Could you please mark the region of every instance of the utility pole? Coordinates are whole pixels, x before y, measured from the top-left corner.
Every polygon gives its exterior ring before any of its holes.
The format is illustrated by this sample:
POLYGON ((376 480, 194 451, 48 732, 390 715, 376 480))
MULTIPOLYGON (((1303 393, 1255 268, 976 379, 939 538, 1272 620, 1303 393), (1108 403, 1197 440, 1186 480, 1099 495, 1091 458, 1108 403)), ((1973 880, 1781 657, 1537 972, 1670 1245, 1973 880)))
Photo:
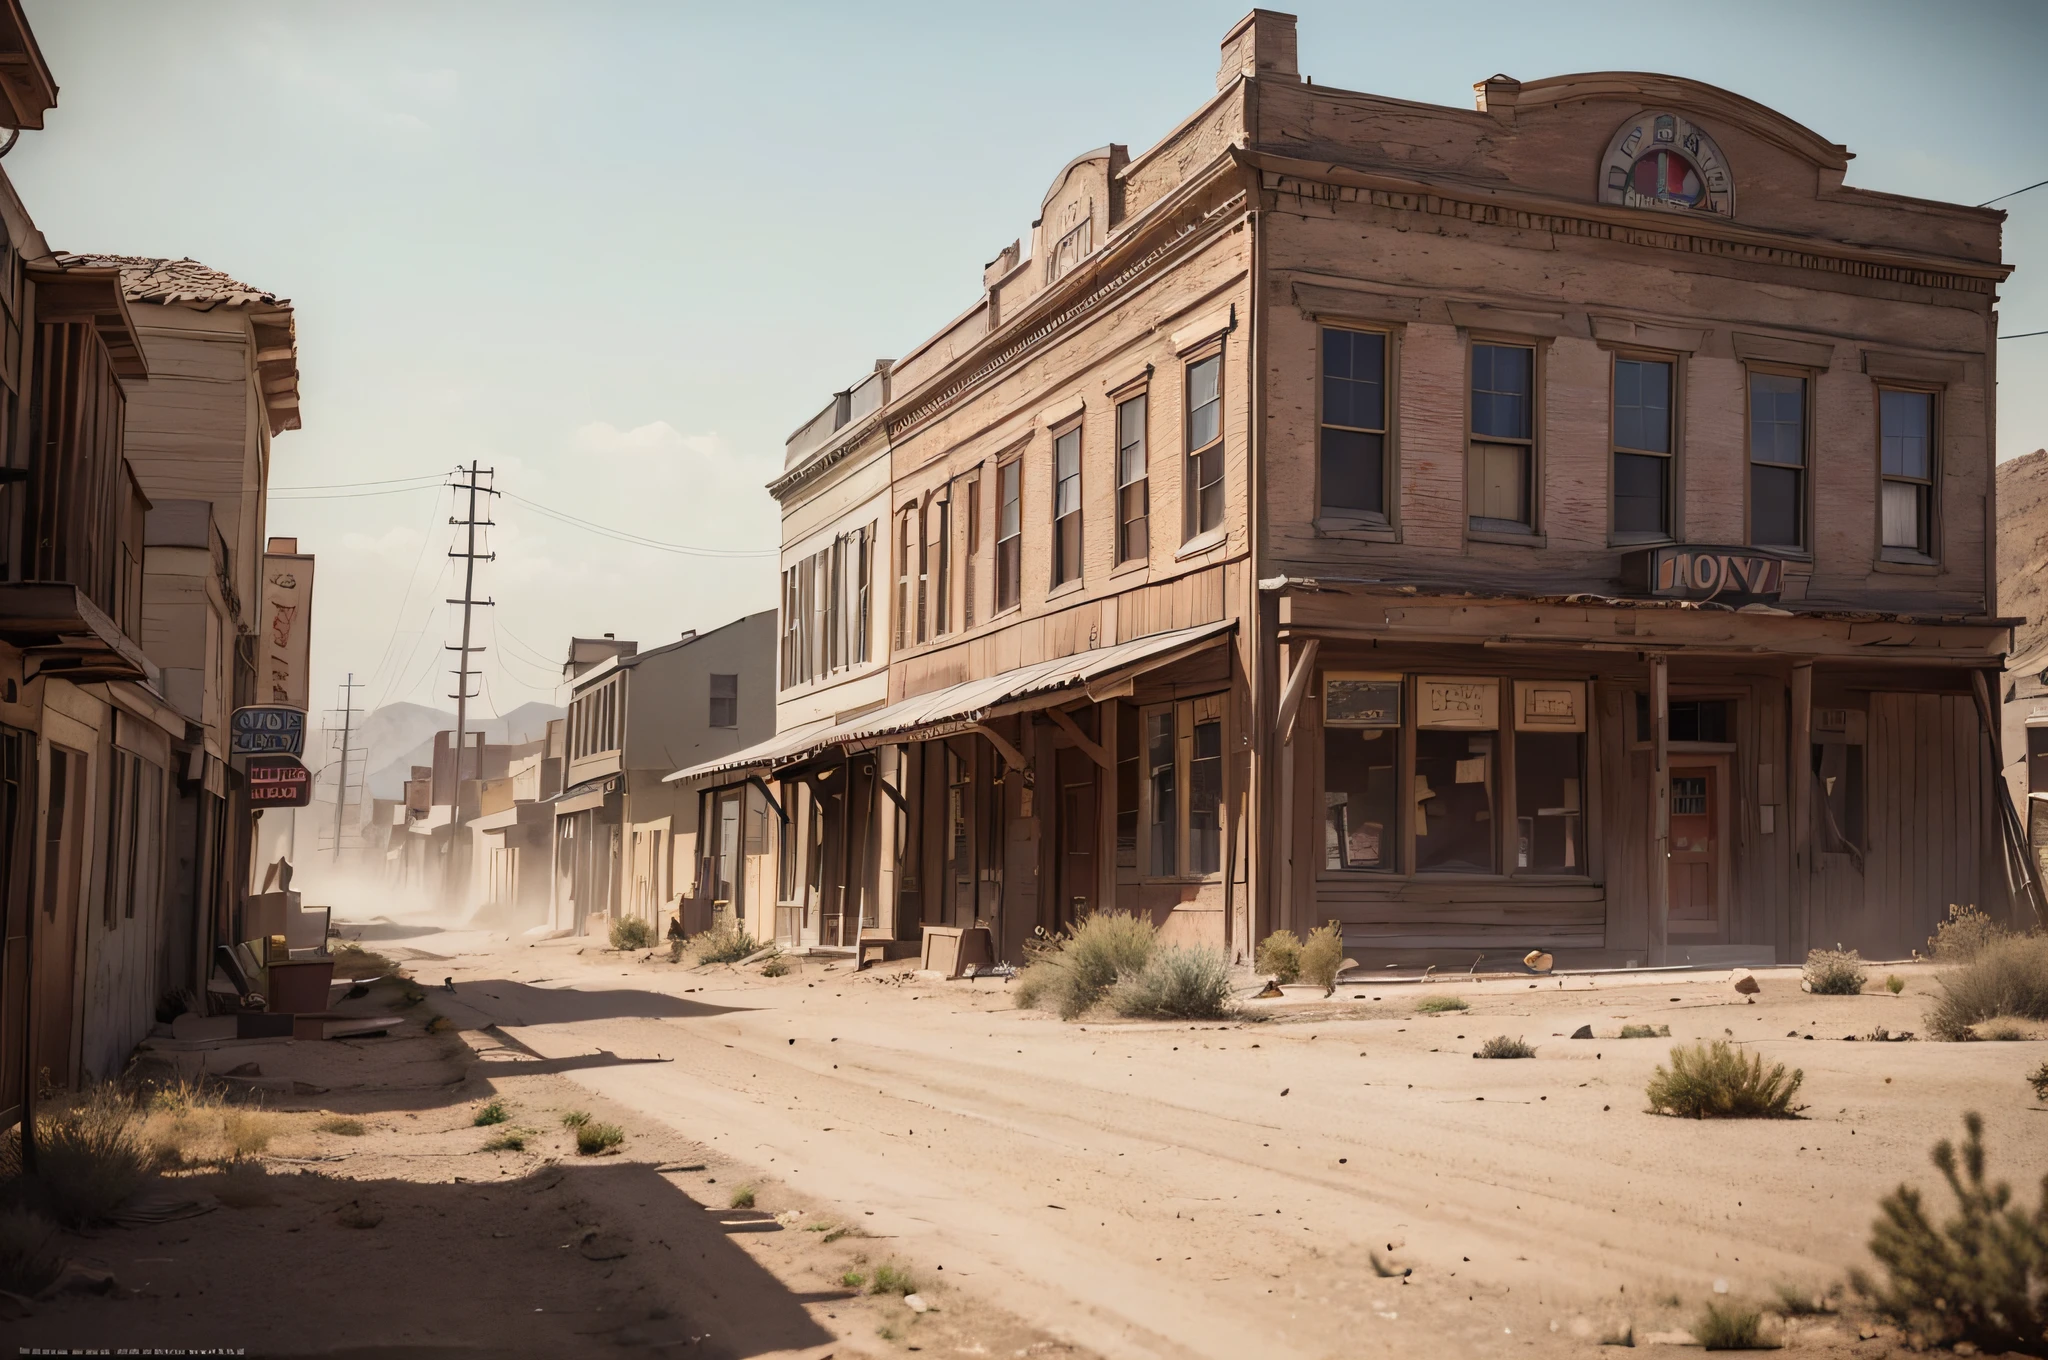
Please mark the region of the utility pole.
POLYGON ((336 833, 335 856, 338 864, 341 859, 345 803, 352 728, 352 705, 353 689, 359 687, 353 680, 353 673, 349 672, 344 688, 344 702, 342 708, 344 720, 340 758, 340 770, 337 786, 336 833))
MULTIPOLYGON (((477 560, 493 561, 496 554, 479 554, 476 550, 476 529, 493 525, 494 521, 477 519, 477 495, 500 495, 491 487, 480 484, 479 477, 494 477, 494 469, 482 471, 474 460, 466 472, 467 481, 454 483, 456 489, 468 491, 468 509, 466 519, 450 519, 450 525, 466 526, 467 540, 465 551, 450 550, 449 557, 465 559, 464 596, 446 602, 463 606, 461 645, 447 648, 459 652, 458 690, 451 696, 457 700, 457 726, 455 731, 453 825, 460 827, 463 821, 460 789, 466 740, 466 706, 469 698, 470 654, 485 649, 471 645, 473 607, 494 605, 494 600, 475 600, 474 595, 474 573, 477 560)), ((464 470, 457 468, 458 477, 464 475, 464 470)))

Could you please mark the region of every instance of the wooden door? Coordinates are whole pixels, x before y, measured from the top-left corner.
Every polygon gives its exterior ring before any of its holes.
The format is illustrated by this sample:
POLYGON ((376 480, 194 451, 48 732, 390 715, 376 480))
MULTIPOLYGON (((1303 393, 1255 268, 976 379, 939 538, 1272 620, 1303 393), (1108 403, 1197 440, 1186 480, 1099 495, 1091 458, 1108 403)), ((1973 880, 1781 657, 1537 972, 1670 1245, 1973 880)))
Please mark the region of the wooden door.
POLYGON ((1057 879, 1053 911, 1055 928, 1067 926, 1095 909, 1099 883, 1098 857, 1101 832, 1097 798, 1097 767, 1082 751, 1070 747, 1057 750, 1056 768, 1059 787, 1057 879))
POLYGON ((46 1080, 59 1087, 70 1085, 73 1018, 73 989, 80 915, 88 765, 85 755, 52 744, 50 754, 38 914, 34 925, 35 973, 32 1023, 35 1058, 30 1082, 46 1080))
POLYGON ((1669 928, 1673 933, 1712 934, 1721 930, 1725 850, 1725 766, 1719 761, 1689 761, 1674 755, 1671 768, 1671 832, 1669 866, 1670 886, 1669 928))

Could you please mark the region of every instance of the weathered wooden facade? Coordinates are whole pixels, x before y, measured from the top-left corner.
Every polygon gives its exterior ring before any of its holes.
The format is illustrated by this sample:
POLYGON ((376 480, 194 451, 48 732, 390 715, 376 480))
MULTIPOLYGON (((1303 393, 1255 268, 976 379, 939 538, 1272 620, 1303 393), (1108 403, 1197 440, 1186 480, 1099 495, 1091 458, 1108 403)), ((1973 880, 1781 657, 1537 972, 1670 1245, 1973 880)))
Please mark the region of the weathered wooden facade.
MULTIPOLYGON (((1922 941, 1951 901, 2009 911, 2012 854, 1988 704, 2010 631, 1994 610, 1993 366, 2000 213, 1846 187, 1847 150, 1739 95, 1679 77, 1621 72, 1479 83, 1469 112, 1311 85, 1298 75, 1293 17, 1256 10, 1226 36, 1215 97, 1142 155, 1109 145, 1059 171, 1032 231, 985 269, 982 300, 887 373, 870 425, 793 460, 776 493, 807 499, 806 469, 841 449, 885 449, 891 476, 873 597, 888 686, 859 705, 814 706, 772 742, 694 775, 808 780, 844 768, 843 875, 864 923, 906 937, 923 925, 986 924, 1012 959, 1031 932, 1113 904, 1240 955, 1266 930, 1336 921, 1361 960, 1468 963, 1543 948, 1583 963, 1789 960, 1822 943, 1895 958, 1922 941)), ((821 524, 855 504, 851 495, 804 513, 821 524)))

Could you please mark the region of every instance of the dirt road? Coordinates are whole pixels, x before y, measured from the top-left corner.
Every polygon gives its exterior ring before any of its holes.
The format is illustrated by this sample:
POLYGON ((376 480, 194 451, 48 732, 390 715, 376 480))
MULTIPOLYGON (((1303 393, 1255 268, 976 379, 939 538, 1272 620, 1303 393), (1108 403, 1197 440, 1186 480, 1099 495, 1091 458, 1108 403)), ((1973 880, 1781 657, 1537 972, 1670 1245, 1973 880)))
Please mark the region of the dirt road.
MULTIPOLYGON (((1879 1026, 1917 1030, 1931 980, 1908 970, 1904 996, 1809 997, 1791 972, 1765 973, 1759 1004, 1746 1004, 1721 973, 1448 985, 1469 1011, 1418 1015, 1418 988, 1390 985, 1233 1024, 1070 1024, 1010 1008, 1001 982, 939 983, 813 961, 776 980, 722 968, 694 970, 557 942, 533 946, 452 935, 392 940, 444 956, 457 993, 433 999, 457 1024, 511 1040, 635 1117, 698 1139, 754 1174, 851 1215, 919 1269, 1107 1356, 1317 1357, 1336 1354, 1583 1354, 1624 1317, 1639 1338, 1683 1326, 1714 1293, 1768 1299, 1780 1283, 1817 1290, 1859 1260, 1877 1198, 1903 1177, 1931 1183, 1926 1150, 1971 1108, 1985 1114, 1995 1171, 2025 1185, 2040 1173, 2048 1128, 2021 1080, 2041 1045, 1843 1042, 1879 1026), (1806 1071, 1804 1120, 1698 1124, 1644 1113, 1643 1084, 1672 1041, 1615 1039, 1622 1022, 1670 1025, 1672 1040, 1731 1036, 1806 1071), (1535 1061, 1473 1061, 1472 1050, 1493 1034, 1524 1035, 1539 1048, 1535 1061), (1563 1038, 1587 1023, 1601 1039, 1563 1038)), ((1827 1318, 1802 1325, 1805 1346, 1854 1349, 1855 1328, 1827 1318)))

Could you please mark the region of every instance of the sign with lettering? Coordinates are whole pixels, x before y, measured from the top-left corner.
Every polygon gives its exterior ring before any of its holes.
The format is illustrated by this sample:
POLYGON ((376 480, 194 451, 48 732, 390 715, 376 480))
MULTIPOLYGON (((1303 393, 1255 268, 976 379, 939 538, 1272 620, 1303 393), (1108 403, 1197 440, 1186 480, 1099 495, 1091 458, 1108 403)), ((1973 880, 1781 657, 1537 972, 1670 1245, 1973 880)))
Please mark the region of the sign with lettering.
POLYGON ((1633 552, 1622 560, 1622 581, 1627 590, 1657 598, 1718 602, 1736 606, 1749 603, 1774 603, 1783 595, 1784 560, 1750 548, 1697 545, 1666 545, 1633 552))
POLYGON ((1325 672, 1323 676, 1324 723, 1332 727, 1397 728, 1401 725, 1401 677, 1397 674, 1325 672))
POLYGON ((1531 731, 1582 732, 1586 729, 1586 682, 1579 680, 1548 680, 1526 681, 1515 681, 1516 706, 1516 728, 1531 731))
MULTIPOLYGON (((273 703, 304 709, 309 706, 309 651, 314 559, 310 554, 271 551, 263 556, 262 613, 260 625, 261 670, 259 693, 273 703)), ((295 544, 295 540, 272 540, 273 545, 295 544)))
POLYGON ((275 705, 240 707, 233 712, 230 725, 231 755, 282 754, 296 756, 303 755, 306 714, 302 709, 275 705))
POLYGON ((290 755, 258 755, 249 758, 246 771, 249 802, 253 808, 296 808, 308 806, 312 800, 312 774, 300 760, 290 755))
POLYGON ((1492 679, 1424 676, 1417 679, 1417 728, 1424 729, 1494 730, 1498 727, 1499 681, 1492 679))

